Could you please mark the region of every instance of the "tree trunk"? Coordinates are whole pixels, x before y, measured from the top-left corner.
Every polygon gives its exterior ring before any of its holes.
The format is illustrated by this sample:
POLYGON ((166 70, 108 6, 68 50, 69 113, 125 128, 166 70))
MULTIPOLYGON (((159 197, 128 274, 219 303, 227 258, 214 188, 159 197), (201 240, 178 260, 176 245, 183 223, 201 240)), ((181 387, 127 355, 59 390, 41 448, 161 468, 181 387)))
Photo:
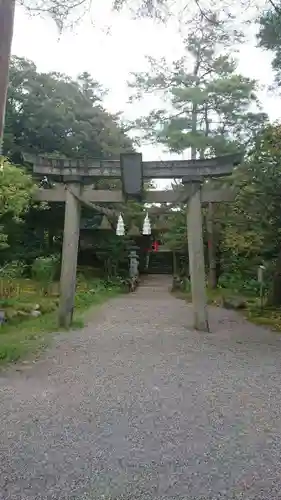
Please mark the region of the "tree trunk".
POLYGON ((272 306, 281 306, 281 250, 280 252, 277 259, 275 270, 273 277, 272 283, 268 298, 267 305, 272 306))
MULTIPOLYGON (((206 222, 208 239, 208 263, 209 267, 208 274, 208 285, 210 289, 215 289, 217 286, 217 263, 216 240, 214 218, 214 204, 209 202, 207 212, 207 218, 206 222)), ((210 132, 210 126, 208 112, 208 104, 206 101, 204 110, 205 130, 205 136, 208 137, 210 132)), ((202 156, 204 159, 205 151, 203 151, 202 156)))
POLYGON ((3 141, 5 117, 8 85, 9 79, 9 71, 11 48, 13 33, 15 6, 15 0, 0 0, 0 156, 2 155, 3 141))
MULTIPOLYGON (((192 111, 191 120, 192 124, 191 129, 192 129, 192 133, 195 134, 197 130, 197 106, 198 105, 194 104, 192 106, 192 111)), ((197 155, 197 151, 195 146, 192 146, 191 149, 191 159, 195 160, 197 155)))

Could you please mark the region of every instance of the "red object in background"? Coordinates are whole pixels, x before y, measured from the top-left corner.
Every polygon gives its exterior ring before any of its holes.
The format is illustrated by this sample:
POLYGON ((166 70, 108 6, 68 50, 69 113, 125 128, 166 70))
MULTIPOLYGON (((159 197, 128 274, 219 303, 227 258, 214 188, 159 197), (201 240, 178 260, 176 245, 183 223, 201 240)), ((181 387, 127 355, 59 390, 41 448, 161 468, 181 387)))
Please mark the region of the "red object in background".
POLYGON ((153 241, 152 247, 152 251, 157 252, 159 248, 159 244, 156 240, 154 243, 153 241))
POLYGON ((151 247, 146 249, 145 251, 148 252, 152 252, 150 251, 157 252, 159 249, 159 243, 156 241, 152 243, 151 247))

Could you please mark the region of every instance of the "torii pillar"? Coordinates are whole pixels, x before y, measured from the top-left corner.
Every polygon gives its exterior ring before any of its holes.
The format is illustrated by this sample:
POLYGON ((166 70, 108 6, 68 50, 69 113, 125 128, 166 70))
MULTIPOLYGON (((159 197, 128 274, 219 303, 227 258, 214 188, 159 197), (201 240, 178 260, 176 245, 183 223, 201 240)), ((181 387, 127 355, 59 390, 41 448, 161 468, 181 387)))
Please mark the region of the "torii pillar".
POLYGON ((79 199, 81 188, 81 184, 78 182, 66 184, 65 212, 64 229, 61 270, 60 287, 59 320, 59 326, 67 328, 71 325, 73 316, 76 284, 77 261, 80 229, 80 223, 81 205, 79 199))
POLYGON ((203 240, 202 220, 201 199, 201 181, 191 183, 193 186, 193 193, 189 199, 187 209, 187 228, 188 240, 189 266, 192 296, 193 316, 193 325, 196 330, 204 332, 209 332, 209 326, 207 306, 207 299, 205 279, 204 249, 203 240))

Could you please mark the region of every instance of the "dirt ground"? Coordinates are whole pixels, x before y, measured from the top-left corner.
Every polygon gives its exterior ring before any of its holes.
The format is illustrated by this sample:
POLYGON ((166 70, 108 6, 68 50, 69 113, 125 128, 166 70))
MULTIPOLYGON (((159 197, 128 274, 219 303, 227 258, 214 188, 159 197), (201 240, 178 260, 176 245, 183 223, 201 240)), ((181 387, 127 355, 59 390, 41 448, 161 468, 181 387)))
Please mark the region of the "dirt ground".
POLYGON ((96 311, 85 329, 57 336, 51 349, 36 363, 13 367, 0 375, 0 500, 120 499, 124 500, 147 499, 217 500, 222 499, 256 499, 276 500, 281 498, 281 336, 248 323, 234 312, 210 308, 211 334, 192 331, 192 306, 169 295, 167 278, 156 277, 141 288, 136 293, 114 299, 96 311))

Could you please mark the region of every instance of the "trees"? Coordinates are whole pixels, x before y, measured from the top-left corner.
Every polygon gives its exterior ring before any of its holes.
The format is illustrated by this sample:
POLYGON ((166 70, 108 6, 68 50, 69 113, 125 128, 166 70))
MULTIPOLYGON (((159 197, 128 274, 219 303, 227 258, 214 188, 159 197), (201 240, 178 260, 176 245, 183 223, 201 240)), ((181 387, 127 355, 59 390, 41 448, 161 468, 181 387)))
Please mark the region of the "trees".
POLYGON ((22 170, 6 162, 5 161, 3 170, 0 173, 0 226, 1 230, 0 235, 0 248, 7 246, 7 234, 3 230, 3 225, 7 224, 7 221, 19 220, 28 209, 31 198, 34 185, 31 177, 22 170))
MULTIPOLYGON (((71 17, 75 19, 80 19, 90 11, 93 5, 100 0, 19 0, 19 3, 27 8, 31 12, 46 14, 51 15, 61 29, 64 25, 66 20, 71 17)), ((119 11, 126 7, 130 8, 134 16, 143 17, 148 17, 156 19, 165 20, 171 9, 175 5, 169 0, 134 0, 133 2, 129 0, 110 0, 110 4, 113 10, 119 11)), ((206 10, 206 6, 200 5, 199 0, 186 0, 181 8, 186 9, 190 5, 201 11, 206 10)))
MULTIPOLYGON (((149 58, 150 68, 148 72, 134 75, 134 79, 130 84, 134 91, 133 98, 138 98, 146 93, 158 92, 159 96, 164 96, 162 109, 153 110, 149 115, 136 121, 136 126, 142 130, 146 138, 162 144, 170 151, 179 153, 190 149, 192 158, 219 155, 247 148, 266 121, 267 115, 261 112, 256 93, 256 82, 237 73, 235 61, 231 55, 230 48, 235 41, 240 41, 241 34, 229 31, 216 22, 217 14, 213 14, 212 21, 201 14, 194 19, 187 38, 184 41, 184 56, 169 66, 164 59, 159 62, 149 58)), ((208 214, 209 226, 209 261, 210 265, 209 282, 213 288, 217 283, 213 216, 213 208, 210 204, 208 214)))
POLYGON ((274 3, 272 2, 268 10, 265 11, 260 18, 260 27, 259 31, 258 36, 259 45, 264 48, 272 51, 274 55, 272 63, 273 69, 275 70, 276 80, 277 84, 280 84, 281 78, 281 6, 280 2, 274 3))
MULTIPOLYGON (((148 17, 161 20, 166 20, 169 15, 173 15, 176 9, 183 15, 188 11, 194 13, 200 13, 204 15, 206 19, 210 19, 214 8, 220 9, 225 11, 225 17, 234 19, 242 11, 248 11, 253 7, 253 3, 249 0, 240 0, 235 9, 233 3, 227 0, 216 2, 209 0, 186 0, 174 2, 173 0, 110 0, 109 4, 113 10, 119 11, 126 7, 130 8, 134 16, 142 17, 148 17)), ((54 18, 59 25, 64 23, 68 17, 80 18, 87 14, 91 9, 100 0, 17 0, 20 4, 25 6, 31 12, 49 14, 54 18)), ((268 5, 275 5, 269 0, 265 0, 268 5)), ((261 5, 255 6, 257 8, 261 8, 261 5)))
POLYGON ((231 273, 238 267, 244 272, 244 281, 248 275, 256 276, 257 266, 261 264, 266 263, 273 276, 269 299, 270 305, 281 305, 281 232, 280 225, 281 215, 280 202, 281 180, 281 150, 280 146, 281 132, 281 127, 270 125, 258 136, 245 164, 235 176, 235 181, 237 188, 237 196, 234 204, 226 212, 222 243, 224 252, 229 255, 232 266, 228 268, 231 273))
POLYGON ((4 153, 18 161, 21 152, 37 154, 53 154, 58 153, 62 156, 73 157, 81 157, 85 156, 99 158, 118 158, 120 150, 132 150, 132 144, 123 129, 118 115, 111 115, 103 109, 102 100, 105 92, 103 88, 86 73, 80 75, 76 81, 64 75, 53 73, 46 74, 37 72, 36 67, 33 63, 21 58, 14 57, 11 62, 10 79, 7 106, 6 127, 4 139, 4 153))
MULTIPOLYGON (((11 47, 13 35, 14 19, 16 0, 0 0, 0 158, 2 158, 2 144, 3 140, 7 93, 7 89, 9 76, 9 68, 11 52, 11 47)), ((32 13, 49 14, 55 21, 61 32, 65 24, 71 17, 76 21, 82 18, 91 8, 93 0, 18 0, 19 4, 23 5, 32 13)), ((142 15, 156 15, 158 11, 158 6, 166 2, 161 0, 157 0, 155 5, 154 0, 140 0, 140 4, 135 4, 140 6, 139 13, 142 15)), ((112 8, 119 11, 128 0, 113 0, 112 8)))
POLYGON ((266 119, 266 115, 260 112, 256 92, 256 82, 236 73, 237 64, 226 48, 238 39, 235 34, 228 33, 210 22, 200 15, 195 20, 187 38, 184 42, 184 56, 169 66, 163 58, 160 62, 149 58, 150 70, 145 73, 135 74, 130 86, 134 89, 134 97, 139 97, 146 93, 158 92, 161 96, 165 96, 165 104, 162 109, 153 110, 150 115, 137 120, 136 126, 144 130, 147 138, 165 145, 167 149, 179 153, 191 148, 193 157, 196 153, 201 157, 233 151, 245 146, 256 133, 266 119))
MULTIPOLYGON (((70 16, 74 14, 78 14, 79 18, 90 10, 95 1, 96 0, 19 0, 20 4, 25 6, 30 12, 50 14, 59 24, 63 25, 64 21, 70 16)), ((162 9, 164 9, 167 2, 166 0, 135 0, 133 7, 136 13, 143 16, 159 16, 162 9)), ((119 11, 129 3, 128 0, 112 0, 111 3, 112 9, 119 11)))
MULTIPOLYGON (((118 115, 112 115, 103 108, 102 100, 105 90, 86 73, 82 74, 74 81, 66 76, 53 73, 47 74, 39 73, 32 62, 16 57, 11 60, 10 83, 8 96, 6 125, 4 141, 4 152, 14 163, 22 164, 22 153, 45 154, 66 157, 118 158, 121 151, 131 151, 133 147, 130 139, 126 136, 118 115)), ((54 243, 54 237, 60 235, 63 226, 64 204, 53 204, 47 209, 42 210, 34 203, 24 215, 24 224, 19 224, 11 218, 5 220, 5 233, 11 246, 9 251, 2 249, 0 256, 1 261, 23 257, 31 260, 37 256, 54 250, 59 250, 60 243, 54 243)))

